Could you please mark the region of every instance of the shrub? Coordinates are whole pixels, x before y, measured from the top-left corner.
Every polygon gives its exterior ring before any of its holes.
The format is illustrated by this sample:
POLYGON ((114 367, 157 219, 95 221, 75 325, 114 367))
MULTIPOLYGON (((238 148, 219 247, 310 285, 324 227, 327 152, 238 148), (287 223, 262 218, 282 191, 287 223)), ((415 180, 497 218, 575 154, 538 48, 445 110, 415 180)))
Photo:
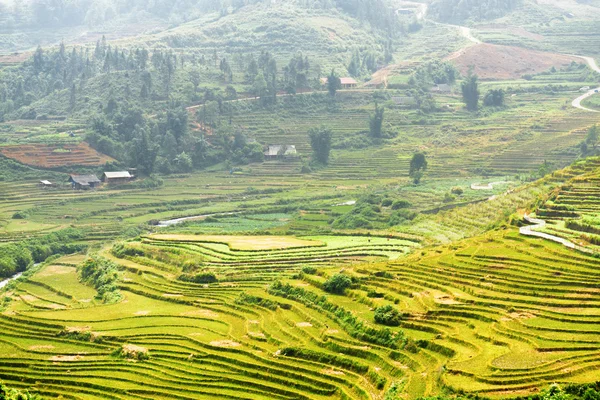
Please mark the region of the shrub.
POLYGON ((211 272, 202 272, 204 273, 192 274, 184 274, 180 275, 178 279, 185 282, 191 282, 201 284, 208 284, 218 282, 218 280, 215 274, 211 272))
POLYGON ((459 187, 454 187, 451 189, 451 193, 459 196, 463 194, 464 192, 463 188, 459 187))
POLYGON ((102 257, 95 255, 87 259, 79 268, 80 277, 82 282, 91 284, 98 292, 97 298, 106 303, 112 303, 122 299, 116 284, 118 279, 118 265, 102 257))
POLYGON ((375 312, 374 319, 376 323, 389 326, 399 326, 402 319, 402 315, 394 308, 390 305, 376 307, 375 312))
POLYGON ((10 389, 4 385, 5 384, 0 383, 0 399, 5 400, 42 400, 39 396, 31 394, 26 391, 24 392, 18 391, 14 389, 10 389))
MULTIPOLYGON (((280 304, 271 300, 256 296, 245 294, 247 293, 241 293, 235 301, 236 304, 251 305, 257 305, 261 307, 264 307, 273 311, 277 309, 280 304)), ((289 307, 285 307, 284 308, 282 304, 282 308, 289 309, 289 307)))
POLYGON ((350 277, 342 274, 336 274, 330 278, 325 282, 323 286, 324 290, 330 293, 339 294, 344 294, 346 289, 352 285, 352 281, 350 277))
POLYGON ((317 270, 315 267, 307 266, 306 266, 302 268, 302 272, 306 274, 312 275, 316 274, 317 270))
POLYGON ((17 211, 19 212, 15 212, 12 216, 12 219, 26 219, 30 216, 29 215, 27 212, 23 211, 17 211))
POLYGON ((148 349, 143 347, 129 344, 124 344, 116 353, 121 357, 127 359, 141 361, 146 360, 150 358, 148 349))
POLYGON ((407 208, 411 207, 412 204, 409 202, 405 200, 397 200, 393 202, 392 207, 393 210, 399 210, 397 209, 407 208))

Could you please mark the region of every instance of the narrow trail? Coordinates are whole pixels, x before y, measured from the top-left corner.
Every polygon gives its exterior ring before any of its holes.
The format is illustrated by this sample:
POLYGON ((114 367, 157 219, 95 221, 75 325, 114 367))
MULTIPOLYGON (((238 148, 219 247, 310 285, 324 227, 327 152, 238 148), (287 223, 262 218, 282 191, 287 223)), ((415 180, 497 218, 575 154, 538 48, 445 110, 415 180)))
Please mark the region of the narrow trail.
POLYGON ((496 182, 492 182, 485 185, 481 185, 480 183, 474 183, 470 186, 472 190, 492 190, 494 186, 498 185, 512 183, 508 181, 498 181, 496 182))
POLYGON ((524 226, 519 228, 519 233, 523 235, 541 238, 555 242, 563 245, 568 248, 573 249, 589 254, 593 254, 594 252, 587 248, 578 245, 566 239, 553 235, 547 233, 535 231, 538 229, 544 228, 546 225, 546 221, 539 219, 533 218, 526 214, 525 213, 524 218, 527 222, 534 224, 532 225, 524 226))
MULTIPOLYGON (((586 93, 573 100, 572 106, 579 109, 590 112, 598 112, 598 110, 587 108, 581 105, 581 102, 591 96, 600 91, 600 87, 590 90, 586 93)), ((595 60, 591 57, 575 55, 572 56, 582 59, 587 63, 590 68, 596 72, 600 73, 600 69, 597 64, 595 60)))

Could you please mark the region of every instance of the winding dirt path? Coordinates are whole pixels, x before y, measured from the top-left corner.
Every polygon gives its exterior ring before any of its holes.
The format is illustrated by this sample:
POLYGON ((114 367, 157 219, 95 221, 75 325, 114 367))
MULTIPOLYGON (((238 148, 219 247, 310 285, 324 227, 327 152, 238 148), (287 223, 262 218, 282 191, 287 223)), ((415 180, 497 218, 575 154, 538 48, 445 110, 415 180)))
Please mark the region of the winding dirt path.
POLYGON ((472 190, 492 190, 494 186, 502 184, 507 184, 512 182, 504 181, 498 181, 496 182, 492 182, 485 185, 483 185, 479 183, 474 183, 470 186, 472 190))
POLYGON ((547 225, 545 220, 533 218, 526 214, 525 213, 524 218, 528 222, 534 224, 532 225, 524 226, 519 228, 519 233, 526 236, 531 236, 541 238, 555 242, 560 244, 568 248, 573 249, 589 254, 593 254, 594 251, 584 247, 578 245, 566 239, 553 235, 547 233, 535 231, 538 229, 543 228, 547 225))
MULTIPOLYGON (((578 97, 572 101, 572 106, 579 109, 590 112, 598 112, 598 110, 587 108, 581 105, 581 102, 596 93, 600 92, 600 87, 590 90, 586 93, 578 97)), ((587 63, 590 68, 596 72, 600 73, 600 69, 597 64, 595 60, 591 57, 574 55, 572 56, 582 59, 587 63)))

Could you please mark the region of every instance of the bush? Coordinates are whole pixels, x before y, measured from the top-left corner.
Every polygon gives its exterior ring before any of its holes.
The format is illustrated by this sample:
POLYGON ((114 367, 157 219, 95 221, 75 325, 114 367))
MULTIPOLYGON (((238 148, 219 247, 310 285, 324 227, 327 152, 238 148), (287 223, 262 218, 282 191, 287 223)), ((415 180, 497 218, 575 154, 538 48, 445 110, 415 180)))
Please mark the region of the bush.
POLYGON ((121 295, 116 284, 118 277, 118 265, 102 257, 95 255, 87 259, 79 268, 80 277, 82 282, 91 284, 98 292, 96 298, 101 300, 105 303, 112 303, 121 299, 121 295))
POLYGON ((451 189, 451 193, 459 196, 463 194, 464 192, 463 188, 459 187, 454 187, 451 189))
POLYGON ((41 400, 40 396, 30 394, 26 391, 24 392, 18 391, 14 389, 10 389, 4 385, 5 384, 0 383, 0 399, 5 400, 41 400))
POLYGON ((402 320, 402 315, 394 308, 390 305, 376 307, 375 312, 374 319, 376 323, 389 326, 399 326, 402 320))
POLYGON ((257 305, 261 307, 264 307, 273 311, 277 309, 280 304, 271 300, 256 296, 245 294, 247 293, 241 293, 235 301, 236 304, 251 305, 257 305))
POLYGON ((215 274, 210 272, 199 273, 194 275, 192 274, 184 274, 180 275, 178 279, 185 282, 191 282, 201 284, 208 284, 218 282, 218 280, 215 274))
POLYGON ((306 266, 302 268, 302 272, 306 274, 312 275, 316 274, 317 270, 315 267, 307 266, 306 266))
POLYGON ((12 216, 12 219, 26 219, 30 216, 29 215, 27 212, 23 211, 17 211, 19 212, 15 212, 12 216))
POLYGON ((411 207, 412 204, 409 202, 405 200, 397 200, 393 202, 392 207, 393 210, 399 210, 397 209, 407 208, 411 207))
POLYGON ((352 285, 352 279, 346 275, 340 274, 336 274, 330 278, 325 282, 323 286, 324 290, 330 293, 339 294, 344 294, 346 289, 352 285))

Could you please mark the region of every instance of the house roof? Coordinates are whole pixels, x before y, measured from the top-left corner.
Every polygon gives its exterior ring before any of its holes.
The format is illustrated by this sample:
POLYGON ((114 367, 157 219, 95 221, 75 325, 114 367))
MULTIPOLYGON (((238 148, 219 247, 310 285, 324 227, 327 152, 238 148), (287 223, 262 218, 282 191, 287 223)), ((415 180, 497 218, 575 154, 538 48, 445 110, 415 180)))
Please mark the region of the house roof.
POLYGON ((439 84, 435 86, 434 86, 432 90, 437 91, 445 92, 449 92, 453 89, 452 88, 450 85, 446 84, 439 84))
POLYGON ((409 96, 398 96, 396 97, 392 97, 392 101, 393 100, 395 104, 404 104, 415 103, 415 99, 413 97, 409 96))
POLYGON ((52 183, 50 181, 46 180, 41 180, 40 183, 44 185, 52 185, 52 183))
POLYGON ((357 84, 357 82, 355 79, 348 77, 341 77, 340 80, 342 85, 357 84))
POLYGON ((283 155, 289 155, 296 154, 297 152, 295 145, 269 145, 267 149, 264 154, 267 156, 277 156, 282 154, 283 151, 283 155))
POLYGON ((104 172, 104 174, 103 175, 108 179, 131 178, 132 177, 130 173, 127 171, 118 171, 116 172, 104 172))
MULTIPOLYGON (((359 83, 354 79, 350 77, 341 77, 340 79, 340 83, 343 85, 350 85, 354 84, 355 85, 359 83)), ((328 78, 321 78, 320 80, 322 84, 326 84, 328 82, 328 78)))
POLYGON ((96 175, 71 175, 69 181, 72 182, 76 183, 82 186, 89 186, 91 182, 92 183, 97 184, 95 183, 100 183, 100 181, 97 177, 96 175))

